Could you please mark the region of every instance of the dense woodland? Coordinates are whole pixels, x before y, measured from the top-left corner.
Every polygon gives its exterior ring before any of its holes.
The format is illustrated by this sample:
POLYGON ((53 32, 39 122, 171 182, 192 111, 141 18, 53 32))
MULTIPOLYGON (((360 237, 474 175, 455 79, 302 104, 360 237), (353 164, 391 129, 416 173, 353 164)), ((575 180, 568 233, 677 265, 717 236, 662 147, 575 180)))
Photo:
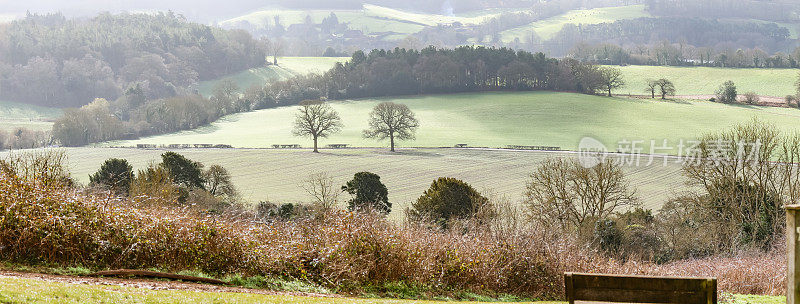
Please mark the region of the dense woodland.
POLYGON ((28 15, 25 19, 6 24, 0 24, 0 99, 57 107, 75 107, 87 104, 95 98, 117 99, 128 89, 138 86, 148 100, 190 94, 197 81, 215 78, 245 69, 265 65, 266 47, 245 31, 229 31, 186 21, 183 17, 172 13, 111 15, 106 13, 87 20, 78 19, 68 20, 61 14, 43 15, 28 15))
POLYGON ((631 45, 623 47, 615 44, 605 43, 594 44, 584 43, 579 43, 570 51, 568 56, 582 61, 618 65, 649 65, 729 67, 742 68, 800 68, 800 48, 796 48, 792 53, 779 52, 770 54, 759 48, 743 49, 725 49, 721 51, 713 48, 703 47, 696 47, 679 43, 664 42, 652 45, 631 45))
POLYGON ((788 29, 780 27, 773 23, 735 22, 724 22, 705 19, 672 17, 674 18, 641 18, 594 25, 565 25, 544 47, 554 54, 561 54, 571 46, 578 42, 587 43, 612 43, 620 45, 654 45, 666 41, 683 44, 687 46, 706 47, 716 50, 759 48, 769 53, 773 53, 785 50, 793 50, 796 45, 796 41, 790 39, 790 33, 788 29))
POLYGON ((796 12, 800 9, 800 3, 792 0, 676 0, 646 0, 645 2, 651 14, 661 16, 673 17, 678 16, 683 17, 728 18, 755 19, 780 22, 797 21, 799 17, 796 12))

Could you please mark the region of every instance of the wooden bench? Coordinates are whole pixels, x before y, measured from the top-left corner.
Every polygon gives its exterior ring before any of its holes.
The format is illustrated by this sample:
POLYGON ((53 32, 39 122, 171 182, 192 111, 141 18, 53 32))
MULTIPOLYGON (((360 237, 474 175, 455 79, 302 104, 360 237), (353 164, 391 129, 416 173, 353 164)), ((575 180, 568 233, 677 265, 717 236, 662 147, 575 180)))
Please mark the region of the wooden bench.
POLYGON ((455 147, 458 148, 465 148, 469 145, 467 144, 456 144, 455 147))
POLYGON ((349 145, 347 144, 330 144, 326 146, 330 148, 337 149, 345 148, 349 145))
POLYGON ((570 304, 580 301, 586 301, 620 303, 671 303, 694 304, 717 304, 717 282, 715 278, 667 277, 663 277, 574 273, 565 273, 565 295, 570 304))
POLYGON ((273 144, 272 146, 277 149, 278 148, 284 149, 291 148, 300 148, 300 145, 298 144, 273 144))
POLYGON ((561 151, 561 147, 547 146, 539 146, 517 145, 507 145, 508 150, 509 149, 520 150, 529 150, 550 151, 561 151))

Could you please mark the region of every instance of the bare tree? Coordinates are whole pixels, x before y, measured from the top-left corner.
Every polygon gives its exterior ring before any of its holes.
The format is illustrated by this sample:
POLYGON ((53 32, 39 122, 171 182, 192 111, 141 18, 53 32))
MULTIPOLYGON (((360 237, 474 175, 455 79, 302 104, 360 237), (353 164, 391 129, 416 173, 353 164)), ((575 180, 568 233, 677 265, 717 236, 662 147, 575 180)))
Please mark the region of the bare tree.
POLYGON ((323 214, 334 208, 338 201, 339 196, 342 192, 340 188, 334 183, 334 179, 326 172, 313 173, 305 180, 301 186, 314 200, 314 205, 318 207, 323 214))
POLYGON ((533 219, 547 225, 556 225, 564 229, 583 227, 588 221, 605 219, 613 213, 627 207, 638 206, 639 203, 624 177, 621 167, 609 159, 603 161, 591 168, 584 167, 577 159, 565 159, 558 158, 546 160, 532 175, 528 182, 525 203, 528 207, 533 219))
POLYGON ((665 99, 667 95, 674 95, 676 91, 674 84, 669 80, 664 78, 662 78, 656 81, 657 86, 658 85, 660 92, 662 100, 665 99))
POLYGON ((214 164, 210 166, 203 174, 204 177, 206 190, 214 196, 226 196, 230 198, 237 198, 238 193, 231 179, 230 173, 223 166, 214 164))
POLYGON ((279 38, 277 38, 273 40, 266 40, 266 43, 269 50, 269 52, 273 57, 273 64, 276 65, 278 64, 277 59, 277 57, 283 55, 284 47, 285 49, 285 44, 283 40, 279 38))
POLYGON ((647 84, 646 82, 647 87, 645 90, 645 91, 650 93, 652 99, 655 99, 656 88, 658 87, 658 82, 655 80, 647 80, 647 84))
POLYGON ((608 97, 612 97, 612 90, 625 86, 625 82, 622 76, 622 73, 620 69, 609 67, 604 67, 600 69, 600 73, 602 81, 602 87, 607 91, 608 97))
POLYGON ((370 114, 369 125, 369 129, 363 131, 364 138, 376 138, 379 140, 390 139, 391 151, 395 152, 395 139, 406 140, 411 140, 415 139, 415 133, 420 124, 414 114, 406 105, 389 102, 384 102, 377 105, 370 114))
POLYGON ((322 101, 308 100, 301 102, 299 112, 296 116, 293 133, 295 136, 312 137, 314 144, 314 152, 318 152, 318 140, 320 137, 325 138, 332 134, 340 131, 343 125, 340 117, 336 111, 328 104, 322 101))

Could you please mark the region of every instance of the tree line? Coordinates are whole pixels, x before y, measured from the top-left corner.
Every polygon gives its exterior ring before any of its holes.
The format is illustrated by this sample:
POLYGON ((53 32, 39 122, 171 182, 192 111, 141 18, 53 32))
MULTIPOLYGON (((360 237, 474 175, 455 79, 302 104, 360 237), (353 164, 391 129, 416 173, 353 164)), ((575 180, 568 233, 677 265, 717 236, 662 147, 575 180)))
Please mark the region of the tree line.
POLYGON ((665 41, 698 47, 709 47, 718 49, 731 48, 758 48, 770 53, 793 50, 797 45, 796 40, 791 39, 791 35, 789 30, 774 23, 744 22, 725 21, 683 17, 672 17, 668 18, 640 18, 629 20, 621 20, 611 23, 582 25, 567 24, 549 40, 539 47, 553 56, 565 55, 576 43, 583 42, 592 44, 603 43, 611 43, 621 45, 633 45, 656 44, 665 41))
POLYGON ((691 45, 680 43, 671 43, 666 40, 653 44, 620 45, 612 43, 578 43, 569 51, 568 56, 579 60, 603 64, 626 65, 647 65, 690 66, 724 67, 739 68, 800 68, 800 46, 790 53, 778 52, 771 54, 759 48, 732 49, 725 47, 720 48, 706 47, 695 47, 691 45))
POLYGON ((104 13, 90 19, 67 19, 61 14, 38 15, 30 14, 24 19, 0 25, 0 98, 15 101, 52 107, 81 107, 96 98, 114 100, 122 96, 127 89, 138 86, 148 100, 192 94, 197 81, 207 80, 265 64, 266 48, 263 42, 253 39, 249 33, 239 30, 227 31, 214 27, 189 22, 179 15, 161 12, 154 14, 114 14, 104 13))

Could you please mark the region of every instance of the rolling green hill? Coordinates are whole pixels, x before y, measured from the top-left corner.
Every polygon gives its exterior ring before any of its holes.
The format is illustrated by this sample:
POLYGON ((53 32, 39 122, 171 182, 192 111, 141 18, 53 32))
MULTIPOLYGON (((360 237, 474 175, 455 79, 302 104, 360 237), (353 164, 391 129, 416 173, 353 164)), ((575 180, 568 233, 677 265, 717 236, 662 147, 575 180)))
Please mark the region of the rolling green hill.
POLYGON ((641 95, 645 94, 647 79, 653 79, 666 78, 672 80, 675 84, 678 95, 701 95, 714 94, 717 88, 725 81, 730 80, 735 82, 739 93, 752 91, 760 95, 773 96, 782 98, 787 95, 796 93, 795 84, 798 79, 798 69, 738 69, 726 68, 692 67, 644 66, 628 66, 622 67, 614 66, 622 70, 627 86, 616 91, 620 94, 626 94, 641 95))
POLYGON ((218 79, 209 81, 200 82, 197 89, 199 93, 205 96, 211 95, 215 85, 221 81, 226 80, 233 80, 243 91, 254 85, 261 86, 268 82, 282 80, 290 78, 294 76, 312 73, 320 74, 330 69, 338 62, 344 62, 350 59, 349 57, 279 57, 277 66, 271 65, 260 68, 251 69, 218 79))
POLYGON ((7 101, 0 101, 0 130, 7 131, 11 131, 16 128, 26 128, 34 130, 50 130, 52 126, 52 122, 59 117, 62 113, 61 109, 43 107, 26 104, 7 101))
POLYGON ((501 40, 506 43, 512 42, 516 37, 524 42, 532 32, 536 33, 542 40, 548 40, 566 24, 597 24, 609 22, 613 22, 618 20, 633 19, 643 17, 649 17, 650 15, 645 9, 645 5, 630 5, 632 6, 607 7, 584 10, 573 10, 557 16, 534 22, 526 25, 501 32, 501 40))
POLYGON ((340 22, 347 23, 351 29, 360 30, 366 34, 390 34, 387 39, 401 39, 406 35, 418 32, 428 26, 435 26, 439 24, 451 24, 457 22, 464 24, 479 24, 499 14, 498 10, 479 12, 472 12, 466 15, 449 16, 433 14, 414 13, 375 5, 366 4, 360 9, 353 9, 303 10, 265 9, 257 11, 221 22, 221 26, 234 26, 243 22, 258 26, 262 26, 268 23, 273 23, 276 16, 284 26, 295 24, 302 24, 308 16, 315 23, 319 23, 333 12, 340 22))
MULTIPOLYGON (((421 123, 416 141, 400 142, 400 146, 439 147, 465 143, 472 146, 501 147, 508 145, 538 145, 557 146, 574 151, 583 136, 595 137, 614 151, 621 140, 645 140, 644 147, 648 147, 650 140, 666 140, 675 145, 682 139, 688 140, 698 135, 728 127, 756 117, 786 130, 796 130, 800 117, 799 109, 729 105, 708 102, 658 101, 603 97, 569 93, 541 92, 494 92, 445 95, 433 95, 332 102, 341 115, 345 126, 342 132, 321 140, 321 144, 342 143, 360 147, 386 147, 388 143, 361 138, 362 130, 366 128, 368 114, 379 101, 391 101, 406 104, 415 112, 421 123)), ((291 129, 297 107, 282 107, 226 116, 208 126, 193 130, 136 140, 110 143, 110 145, 132 146, 138 143, 161 144, 190 144, 199 143, 230 144, 236 147, 264 148, 276 144, 295 144, 310 145, 310 140, 291 136, 291 129)))

